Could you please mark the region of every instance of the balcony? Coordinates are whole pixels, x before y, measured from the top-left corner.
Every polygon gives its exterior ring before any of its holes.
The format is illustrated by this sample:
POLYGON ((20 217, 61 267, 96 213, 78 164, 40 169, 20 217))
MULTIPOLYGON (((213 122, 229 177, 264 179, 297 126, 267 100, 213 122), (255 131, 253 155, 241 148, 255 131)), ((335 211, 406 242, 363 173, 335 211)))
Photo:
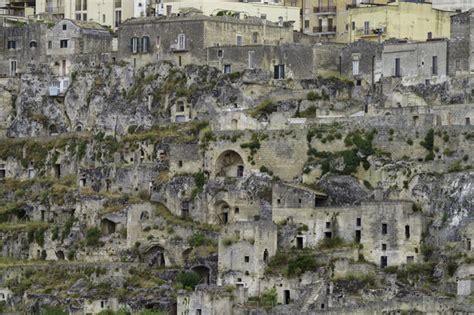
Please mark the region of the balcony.
POLYGON ((320 35, 334 35, 336 32, 336 26, 332 26, 330 27, 313 27, 313 33, 320 35))
POLYGON ((336 6, 320 6, 318 7, 314 7, 313 9, 313 13, 315 13, 317 15, 335 15, 336 13, 336 6))
POLYGON ((67 78, 59 78, 56 80, 54 80, 49 88, 49 96, 56 97, 63 95, 65 93, 69 86, 69 79, 67 78))

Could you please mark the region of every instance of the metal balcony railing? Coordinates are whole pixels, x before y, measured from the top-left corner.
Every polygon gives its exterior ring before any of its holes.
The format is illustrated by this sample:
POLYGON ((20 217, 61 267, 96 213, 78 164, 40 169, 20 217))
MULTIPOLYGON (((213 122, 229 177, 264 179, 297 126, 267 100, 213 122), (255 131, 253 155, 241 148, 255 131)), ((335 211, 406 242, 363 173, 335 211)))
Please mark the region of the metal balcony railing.
POLYGON ((317 7, 314 7, 313 10, 314 13, 336 13, 336 6, 321 6, 317 7))

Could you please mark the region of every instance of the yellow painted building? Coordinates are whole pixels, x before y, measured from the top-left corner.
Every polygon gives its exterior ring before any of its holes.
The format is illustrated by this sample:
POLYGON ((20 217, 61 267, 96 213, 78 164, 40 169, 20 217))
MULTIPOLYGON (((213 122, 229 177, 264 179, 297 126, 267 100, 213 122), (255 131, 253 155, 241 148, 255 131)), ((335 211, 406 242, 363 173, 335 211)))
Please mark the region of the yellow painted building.
POLYGON ((92 21, 115 28, 124 21, 129 18, 142 15, 140 10, 144 11, 146 7, 146 0, 36 0, 36 14, 40 16, 45 16, 60 18, 72 19, 84 21, 92 21))
POLYGON ((449 38, 450 34, 450 18, 453 12, 442 11, 433 9, 431 3, 417 3, 397 1, 386 5, 370 6, 350 8, 337 14, 337 30, 335 38, 336 42, 343 43, 353 42, 359 40, 379 40, 383 41, 392 38, 415 40, 424 41, 431 38, 449 38))

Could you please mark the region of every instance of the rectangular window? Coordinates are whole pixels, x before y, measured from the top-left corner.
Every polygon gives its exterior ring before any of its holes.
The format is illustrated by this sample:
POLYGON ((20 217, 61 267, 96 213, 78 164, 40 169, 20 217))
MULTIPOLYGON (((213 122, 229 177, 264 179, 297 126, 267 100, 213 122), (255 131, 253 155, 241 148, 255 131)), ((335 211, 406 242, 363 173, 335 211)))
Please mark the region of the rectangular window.
POLYGON ((186 41, 185 34, 179 34, 178 37, 178 50, 185 50, 186 48, 186 41))
POLYGON ((242 35, 237 35, 236 38, 236 45, 238 46, 242 46, 243 44, 243 39, 242 35))
POLYGON ((383 268, 387 267, 388 263, 388 261, 387 256, 381 256, 381 265, 380 263, 381 268, 383 268))
POLYGON ((432 59, 432 74, 434 75, 438 75, 438 61, 437 56, 433 56, 432 59))
POLYGON ((230 74, 232 72, 231 67, 231 65, 230 64, 226 64, 225 66, 224 64, 224 73, 226 74, 230 74))
POLYGON ((309 23, 310 21, 309 20, 305 20, 304 23, 304 28, 307 29, 309 28, 309 23))
POLYGON ((382 234, 385 234, 383 235, 387 234, 388 230, 387 225, 388 224, 384 223, 382 225, 382 234))
POLYGON ((80 21, 81 20, 81 16, 83 16, 79 13, 76 13, 75 18, 76 16, 76 20, 80 21))
POLYGON ((85 11, 87 10, 87 0, 83 0, 82 10, 85 11))
POLYGON ((361 218, 357 218, 356 221, 356 226, 359 227, 361 226, 361 218))
POLYGON ((356 243, 360 243, 361 239, 361 230, 356 230, 355 233, 355 241, 356 243))
POLYGON ((87 21, 87 14, 85 13, 84 12, 82 20, 85 21, 87 21))
POLYGON ((355 76, 359 75, 359 60, 353 60, 352 65, 353 75, 355 76))
POLYGON ((68 40, 60 40, 60 48, 67 48, 68 46, 68 40))
POLYGON ((382 251, 386 251, 387 249, 387 244, 382 244, 382 251))
POLYGON ((138 43, 139 39, 137 37, 133 37, 131 40, 131 49, 132 53, 137 53, 138 51, 138 43))
POLYGON ((122 15, 122 11, 120 10, 116 10, 115 13, 115 27, 118 27, 121 23, 122 15))
POLYGON ((244 260, 247 264, 249 261, 249 256, 245 256, 244 260))
POLYGON ((353 31, 355 30, 356 26, 355 22, 353 20, 351 27, 353 31))
POLYGON ((81 11, 81 0, 76 0, 75 3, 76 12, 77 11, 81 11))
POLYGON ((395 77, 401 77, 401 63, 400 58, 396 58, 395 61, 395 77))
POLYGON ((122 0, 115 0, 115 8, 121 8, 122 6, 122 0))
POLYGON ((411 226, 407 225, 405 227, 405 237, 406 239, 410 239, 410 227, 411 226))
POLYGON ((427 37, 428 40, 431 40, 432 38, 432 32, 428 32, 427 37))
POLYGON ((220 49, 221 50, 218 50, 217 54, 217 58, 223 58, 224 51, 220 49))
POLYGON ((274 79, 284 79, 285 77, 285 65, 278 65, 274 66, 274 79))
POLYGON ((62 27, 63 30, 67 30, 67 24, 63 24, 62 27))
POLYGON ((52 49, 52 41, 48 41, 48 49, 52 49))
POLYGON ((331 227, 331 222, 326 222, 325 226, 327 230, 328 229, 331 227))
POLYGON ((11 60, 10 63, 10 72, 11 76, 16 76, 17 72, 17 61, 15 60, 11 60))
POLYGON ((369 21, 365 21, 364 24, 364 34, 367 35, 369 34, 369 30, 370 26, 369 21))
POLYGON ((255 65, 255 51, 249 51, 248 54, 248 68, 250 69, 254 69, 255 65))
POLYGON ((16 41, 10 40, 7 42, 7 45, 8 49, 16 49, 16 41))

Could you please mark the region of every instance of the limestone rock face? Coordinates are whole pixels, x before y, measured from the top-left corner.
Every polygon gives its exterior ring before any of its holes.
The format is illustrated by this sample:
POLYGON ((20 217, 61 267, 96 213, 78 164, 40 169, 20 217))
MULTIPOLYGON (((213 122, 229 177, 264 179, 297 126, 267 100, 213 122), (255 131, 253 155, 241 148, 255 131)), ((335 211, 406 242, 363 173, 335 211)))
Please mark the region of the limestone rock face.
POLYGON ((331 176, 327 175, 322 178, 318 183, 318 187, 325 192, 328 196, 328 203, 332 205, 349 205, 367 198, 369 194, 367 190, 362 187, 359 183, 356 178, 349 176, 331 176))

